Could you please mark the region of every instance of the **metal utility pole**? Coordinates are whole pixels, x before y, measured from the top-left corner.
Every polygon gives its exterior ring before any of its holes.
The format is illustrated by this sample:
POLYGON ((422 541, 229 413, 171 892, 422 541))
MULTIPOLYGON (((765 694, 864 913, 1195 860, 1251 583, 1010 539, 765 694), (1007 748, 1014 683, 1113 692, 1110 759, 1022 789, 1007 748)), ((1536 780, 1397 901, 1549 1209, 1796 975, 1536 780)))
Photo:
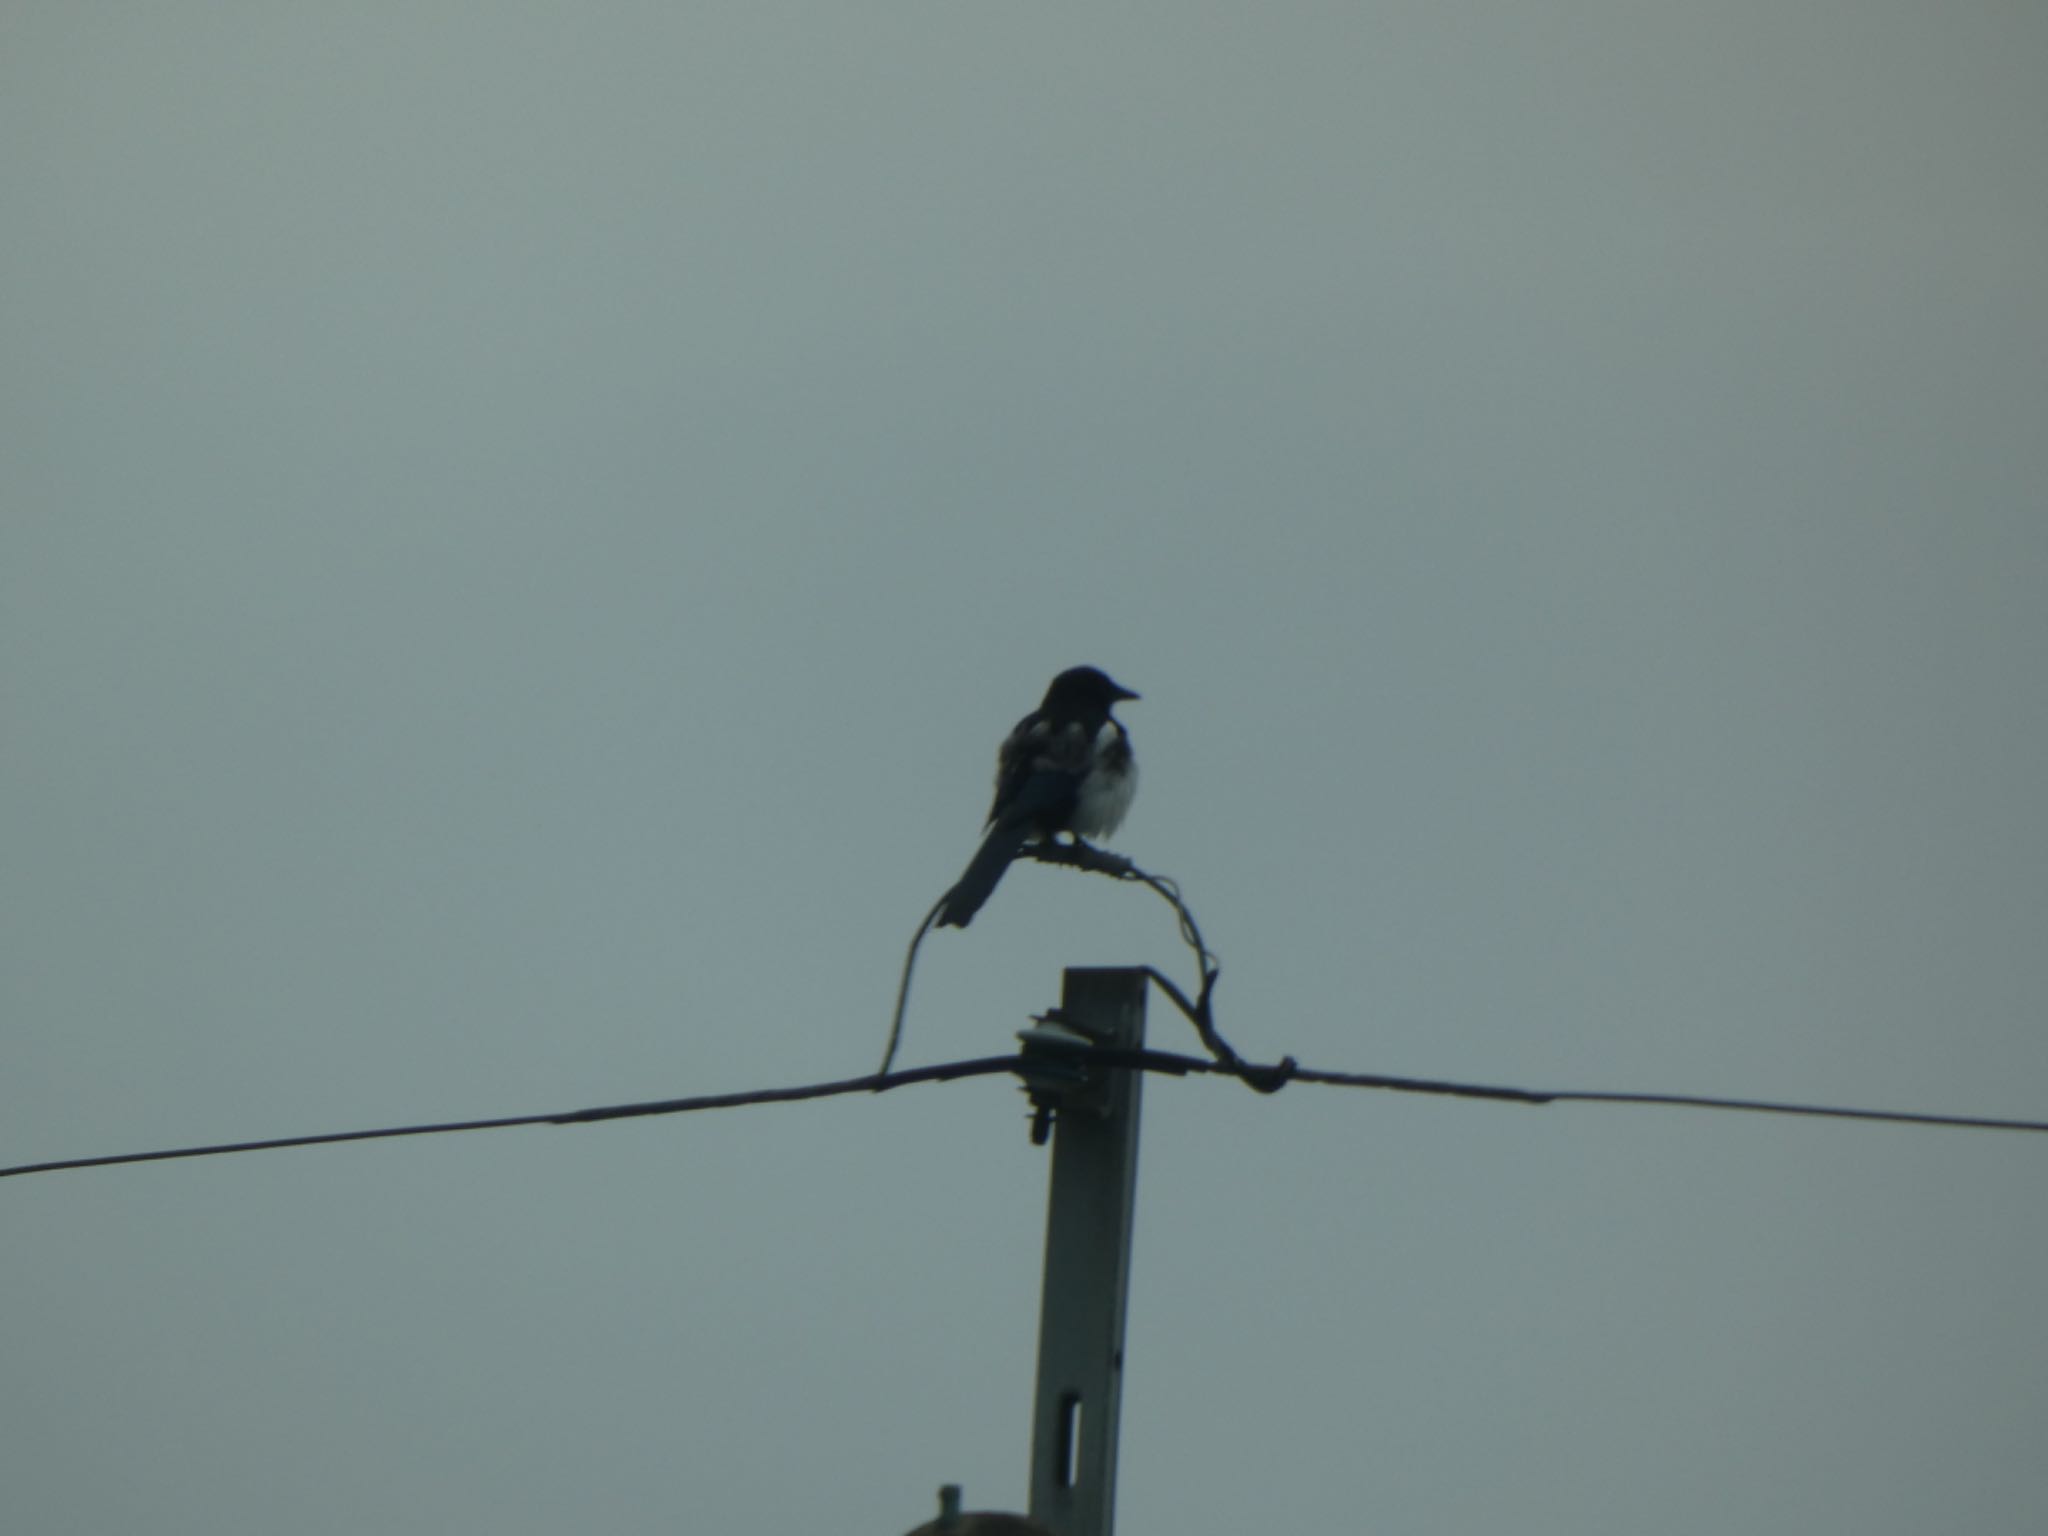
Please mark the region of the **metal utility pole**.
MULTIPOLYGON (((1068 1085, 1033 1097, 1056 1103, 1029 1492, 1029 1516, 1060 1536, 1112 1536, 1125 1324, 1130 1264, 1142 1071, 1088 1064, 1094 1046, 1134 1051, 1143 1047, 1147 978, 1136 969, 1068 969, 1064 974, 1060 1022, 1079 1035, 1070 1049, 1043 1050, 1041 1059, 1056 1057, 1073 1067, 1068 1085)), ((1041 1046, 1048 1031, 1033 1031, 1041 1046)))

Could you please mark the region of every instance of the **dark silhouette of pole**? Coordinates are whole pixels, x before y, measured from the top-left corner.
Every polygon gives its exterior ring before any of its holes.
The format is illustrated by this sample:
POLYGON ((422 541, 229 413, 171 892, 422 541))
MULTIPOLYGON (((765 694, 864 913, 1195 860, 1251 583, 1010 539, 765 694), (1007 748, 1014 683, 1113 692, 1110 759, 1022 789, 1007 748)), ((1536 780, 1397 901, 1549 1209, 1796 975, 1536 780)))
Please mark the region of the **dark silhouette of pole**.
POLYGON ((1054 1030, 1030 1031, 1025 1045, 1053 1070, 1033 1093, 1040 1105, 1053 1104, 1054 1126, 1029 1496, 1029 1516, 1060 1536, 1111 1536, 1136 1171, 1141 1071, 1090 1065, 1087 1058, 1094 1046, 1134 1051, 1143 1047, 1147 977, 1139 969, 1067 969, 1058 1021, 1078 1038, 1062 1047, 1054 1030))

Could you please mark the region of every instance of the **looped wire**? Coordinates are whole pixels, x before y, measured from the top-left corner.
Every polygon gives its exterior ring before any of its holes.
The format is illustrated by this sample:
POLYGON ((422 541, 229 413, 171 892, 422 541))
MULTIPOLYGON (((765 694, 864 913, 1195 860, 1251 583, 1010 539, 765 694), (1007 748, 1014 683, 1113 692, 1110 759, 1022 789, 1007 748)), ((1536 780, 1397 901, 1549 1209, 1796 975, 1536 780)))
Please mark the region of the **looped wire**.
MULTIPOLYGON (((1215 1026, 1212 999, 1220 968, 1174 878, 1143 871, 1130 859, 1077 841, 1063 844, 1047 842, 1028 845, 1016 857, 1100 874, 1149 887, 1173 908, 1182 939, 1194 953, 1202 979, 1198 993, 1192 1001, 1176 983, 1155 967, 1144 966, 1141 971, 1172 1001, 1194 1029, 1219 1067, 1261 1093, 1274 1093, 1295 1075, 1296 1065, 1291 1056, 1269 1066, 1245 1062, 1215 1026)), ((900 1044, 911 979, 918 950, 945 900, 943 896, 930 909, 914 935, 907 952, 885 1053, 878 1075, 888 1075, 900 1044)))

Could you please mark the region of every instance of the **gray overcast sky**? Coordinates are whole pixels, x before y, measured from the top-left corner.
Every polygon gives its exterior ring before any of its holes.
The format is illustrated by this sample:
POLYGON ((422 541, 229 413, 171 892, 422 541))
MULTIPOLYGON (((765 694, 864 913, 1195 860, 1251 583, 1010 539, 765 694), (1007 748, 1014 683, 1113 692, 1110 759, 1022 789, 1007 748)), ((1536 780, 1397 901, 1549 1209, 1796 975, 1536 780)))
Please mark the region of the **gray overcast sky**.
MULTIPOLYGON (((2048 200, 2048 11, 2014 3, 1444 4, 112 4, 12 1, 0 14, 0 1007, 0 1163, 790 1083, 872 1067, 909 930, 972 849, 995 742, 1061 666, 1091 660, 1129 684, 1144 786, 1118 846, 1181 881, 1223 959, 1222 1020, 1244 1051, 1353 1070, 2048 1116, 2048 200)), ((809 1106, 58 1174, 0 1184, 0 1500, 20 1533, 900 1532, 953 1480, 976 1506, 1021 1506, 1045 1179, 1011 1087, 989 1080, 809 1106)), ((1122 1466, 1122 1531, 2013 1533, 2048 1520, 2047 1138, 1584 1107, 1547 1110, 1161 1080, 1148 1089, 1122 1466)), ((1164 909, 1143 892, 1027 867, 968 930, 927 944, 906 1045, 910 1062, 1000 1051, 1070 964, 1185 963, 1164 909)))

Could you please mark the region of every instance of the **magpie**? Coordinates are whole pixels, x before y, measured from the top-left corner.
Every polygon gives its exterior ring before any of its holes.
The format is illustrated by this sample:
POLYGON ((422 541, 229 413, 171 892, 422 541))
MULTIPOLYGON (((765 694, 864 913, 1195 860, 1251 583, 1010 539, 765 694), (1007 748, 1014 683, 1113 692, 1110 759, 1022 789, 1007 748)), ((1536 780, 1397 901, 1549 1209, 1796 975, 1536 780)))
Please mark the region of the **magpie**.
POLYGON ((965 927, 989 897, 1011 861, 1028 840, 1052 841, 1056 833, 1067 832, 1075 840, 1112 834, 1127 813, 1135 791, 1137 772, 1127 730, 1110 712, 1115 703, 1139 698, 1094 667, 1080 666, 1055 676, 1038 708, 1019 722, 999 747, 994 797, 981 846, 943 902, 937 926, 965 927))

